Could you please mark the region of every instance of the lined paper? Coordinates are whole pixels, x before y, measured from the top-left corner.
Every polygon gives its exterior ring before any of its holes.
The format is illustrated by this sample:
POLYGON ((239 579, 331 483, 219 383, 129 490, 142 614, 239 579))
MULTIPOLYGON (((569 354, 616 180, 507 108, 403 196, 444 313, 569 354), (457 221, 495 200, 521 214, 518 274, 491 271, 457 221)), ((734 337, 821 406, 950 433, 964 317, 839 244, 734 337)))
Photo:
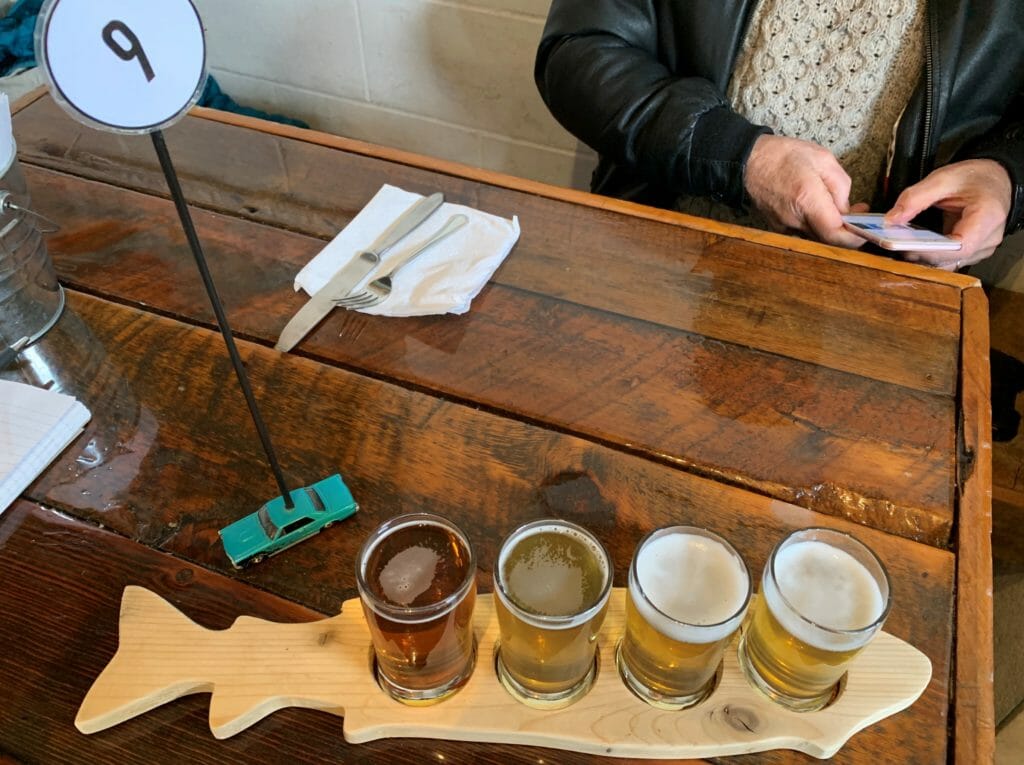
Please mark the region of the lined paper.
POLYGON ((0 513, 7 509, 24 490, 83 430, 91 415, 88 409, 73 397, 22 383, 0 380, 0 513))

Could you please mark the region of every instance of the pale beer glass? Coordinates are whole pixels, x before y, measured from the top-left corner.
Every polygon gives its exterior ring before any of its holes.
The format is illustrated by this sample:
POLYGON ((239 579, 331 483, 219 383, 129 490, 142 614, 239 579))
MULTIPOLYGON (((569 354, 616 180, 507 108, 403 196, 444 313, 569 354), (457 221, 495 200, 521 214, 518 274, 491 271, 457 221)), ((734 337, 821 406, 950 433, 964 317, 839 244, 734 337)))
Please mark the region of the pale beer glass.
POLYGON ((503 541, 494 575, 495 606, 499 622, 500 638, 496 667, 500 681, 514 698, 533 707, 552 709, 569 705, 589 691, 596 673, 595 653, 597 636, 605 617, 612 584, 612 565, 608 553, 594 536, 578 525, 562 520, 541 520, 521 526, 503 541))
POLYGON ((743 620, 751 598, 751 581, 747 567, 738 552, 726 541, 710 531, 690 526, 674 526, 653 531, 638 544, 630 566, 626 606, 626 629, 615 655, 619 672, 629 688, 641 698, 656 707, 671 710, 683 709, 700 702, 713 690, 717 671, 724 652, 743 620))
POLYGON ((378 684, 395 699, 407 704, 427 704, 446 698, 465 684, 474 669, 476 648, 471 624, 476 593, 475 558, 467 536, 449 520, 423 512, 398 516, 382 525, 365 541, 357 560, 357 586, 374 648, 378 684))
POLYGON ((870 549, 848 534, 823 528, 810 528, 791 533, 774 548, 762 574, 761 593, 739 647, 739 662, 750 683, 781 704, 796 711, 813 711, 828 705, 851 662, 881 628, 890 609, 890 582, 884 565, 870 549))

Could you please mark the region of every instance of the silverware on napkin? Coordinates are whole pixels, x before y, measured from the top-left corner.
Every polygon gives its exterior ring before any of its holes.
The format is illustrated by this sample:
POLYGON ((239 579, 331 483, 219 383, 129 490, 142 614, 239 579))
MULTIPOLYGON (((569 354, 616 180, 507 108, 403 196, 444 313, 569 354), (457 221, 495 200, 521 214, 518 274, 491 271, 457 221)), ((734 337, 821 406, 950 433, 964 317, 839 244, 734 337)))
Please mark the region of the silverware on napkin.
POLYGON ((443 204, 443 194, 435 193, 416 202, 398 217, 366 250, 360 252, 331 278, 324 287, 317 291, 286 325, 275 347, 279 351, 285 352, 290 350, 318 324, 335 306, 335 302, 343 298, 368 274, 379 264, 382 255, 421 224, 443 204))
POLYGON ((428 239, 406 255, 384 275, 376 278, 358 292, 352 291, 345 297, 335 301, 338 307, 359 310, 375 306, 388 298, 393 288, 392 279, 398 271, 414 259, 440 242, 468 223, 468 216, 461 214, 457 214, 450 217, 443 226, 428 239))

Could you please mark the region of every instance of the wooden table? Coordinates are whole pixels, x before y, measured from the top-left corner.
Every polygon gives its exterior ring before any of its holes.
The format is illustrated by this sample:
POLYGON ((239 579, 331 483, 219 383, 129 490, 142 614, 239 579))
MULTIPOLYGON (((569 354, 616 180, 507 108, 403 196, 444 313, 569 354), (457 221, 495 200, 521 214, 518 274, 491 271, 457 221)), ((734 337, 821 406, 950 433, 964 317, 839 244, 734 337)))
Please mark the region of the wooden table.
MULTIPOLYGON (((597 761, 583 755, 523 747, 403 739, 348 746, 338 717, 310 711, 278 712, 232 740, 215 741, 205 725, 207 697, 191 696, 93 737, 82 736, 71 725, 79 702, 116 647, 118 604, 125 584, 148 586, 207 627, 225 628, 240 613, 287 621, 319 618, 355 594, 353 555, 380 521, 403 511, 429 510, 449 517, 468 531, 479 556, 479 588, 487 592, 499 540, 523 521, 556 514, 586 525, 607 542, 621 586, 635 543, 652 527, 680 522, 702 524, 728 537, 758 573, 774 543, 792 528, 818 524, 851 531, 876 549, 891 571, 895 606, 885 628, 929 655, 933 680, 916 705, 855 735, 835 759, 844 762, 983 762, 993 755, 987 303, 976 280, 772 234, 736 228, 315 133, 200 109, 166 134, 208 256, 290 485, 305 485, 340 470, 362 506, 355 518, 242 574, 230 568, 216 531, 276 494, 148 140, 94 132, 67 119, 47 96, 22 103, 13 124, 35 208, 62 224, 48 245, 69 297, 69 309, 55 330, 3 377, 47 383, 81 398, 94 413, 86 431, 0 520, 0 751, 24 761, 295 761, 492 763, 597 761), (417 192, 442 190, 448 199, 522 222, 522 238, 467 315, 392 320, 338 310, 289 355, 273 351, 273 341, 305 297, 292 291, 292 277, 386 182, 417 192)), ((738 761, 810 761, 804 755, 779 751, 738 761)))

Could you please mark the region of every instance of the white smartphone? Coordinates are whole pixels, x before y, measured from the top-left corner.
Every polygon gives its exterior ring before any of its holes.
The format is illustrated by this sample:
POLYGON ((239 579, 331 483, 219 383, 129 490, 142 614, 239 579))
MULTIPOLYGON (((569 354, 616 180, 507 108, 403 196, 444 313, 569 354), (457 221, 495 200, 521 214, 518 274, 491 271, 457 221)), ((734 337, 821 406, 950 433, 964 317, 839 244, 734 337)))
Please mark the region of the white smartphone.
POLYGON ((842 216, 845 228, 885 249, 896 251, 957 250, 961 249, 961 241, 926 229, 911 225, 888 225, 884 223, 884 213, 863 213, 842 216))

